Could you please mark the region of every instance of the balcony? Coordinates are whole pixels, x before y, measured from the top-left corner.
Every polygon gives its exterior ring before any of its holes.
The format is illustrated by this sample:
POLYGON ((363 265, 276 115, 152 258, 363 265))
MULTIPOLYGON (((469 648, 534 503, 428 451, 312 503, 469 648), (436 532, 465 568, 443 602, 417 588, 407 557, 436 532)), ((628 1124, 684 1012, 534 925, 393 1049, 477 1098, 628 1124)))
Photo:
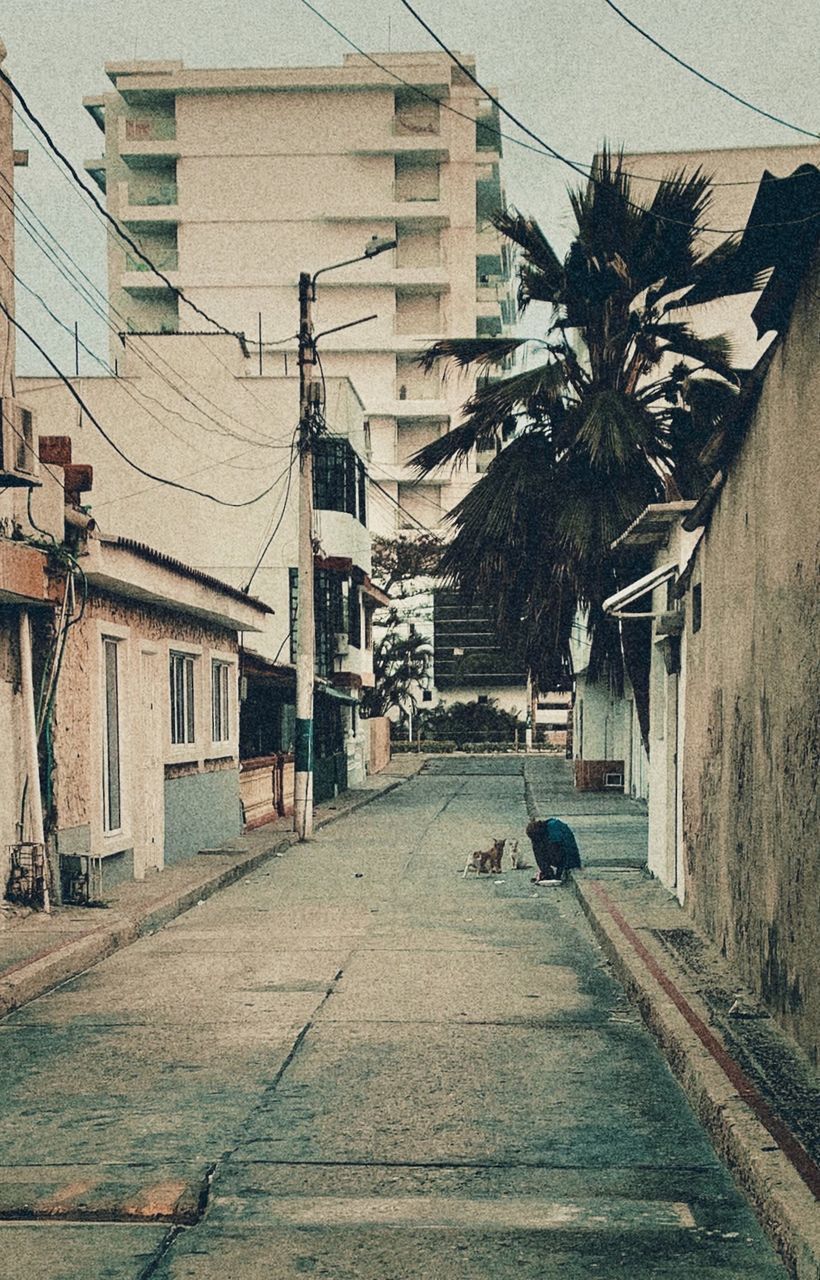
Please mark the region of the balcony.
POLYGON ((382 204, 363 209, 352 209, 347 212, 336 212, 324 214, 323 221, 333 223, 367 223, 374 224, 385 223, 393 225, 397 222, 411 222, 416 225, 425 224, 431 227, 444 227, 450 224, 450 210, 440 199, 422 200, 398 200, 387 198, 382 204))
POLYGON ((362 156, 418 154, 429 160, 434 160, 440 163, 447 162, 450 157, 449 148, 442 145, 441 139, 436 135, 415 134, 411 136, 401 136, 397 135, 355 148, 351 154, 362 156))
POLYGON ((322 282, 322 289, 343 287, 368 288, 401 288, 404 292, 441 293, 449 291, 451 284, 448 273, 441 265, 414 267, 391 267, 385 262, 386 269, 380 270, 378 265, 363 264, 355 268, 346 268, 328 275, 322 282))
POLYGON ((179 212, 177 206, 177 185, 173 182, 160 182, 152 192, 131 197, 128 183, 123 182, 119 184, 119 218, 127 224, 175 225, 179 220, 179 212))
POLYGON ((83 167, 102 192, 106 192, 106 161, 104 157, 85 161, 83 167))
POLYGON ((451 414, 451 406, 445 401, 441 399, 425 398, 416 399, 402 398, 400 396, 395 399, 382 402, 371 411, 374 416, 394 417, 400 420, 435 420, 449 425, 451 414))
POLYGON ((151 168, 156 161, 167 161, 176 159, 180 153, 176 140, 176 122, 173 116, 151 116, 143 119, 121 117, 118 122, 118 145, 120 154, 124 162, 131 168, 151 168))
POLYGON ((103 96, 87 96, 82 99, 82 104, 84 108, 89 114, 102 132, 105 133, 105 104, 103 96))
MULTIPOLYGON (((131 255, 126 255, 124 271, 120 279, 120 287, 136 295, 151 293, 167 289, 168 285, 140 259, 131 255)), ((178 255, 176 250, 156 253, 149 249, 145 251, 150 259, 168 278, 172 284, 177 285, 178 255)))

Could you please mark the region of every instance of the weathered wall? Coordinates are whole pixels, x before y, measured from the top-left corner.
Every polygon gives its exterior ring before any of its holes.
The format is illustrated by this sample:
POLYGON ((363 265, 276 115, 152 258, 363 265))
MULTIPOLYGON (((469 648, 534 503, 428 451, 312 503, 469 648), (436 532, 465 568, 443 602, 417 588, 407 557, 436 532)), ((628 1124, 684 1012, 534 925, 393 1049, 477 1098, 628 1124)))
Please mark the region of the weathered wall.
POLYGON ((205 735, 210 713, 205 684, 199 690, 198 741, 189 748, 194 761, 184 768, 201 782, 165 777, 171 767, 162 760, 171 751, 167 719, 167 655, 169 643, 200 645, 206 662, 210 651, 236 653, 236 637, 222 628, 171 610, 112 597, 102 591, 91 591, 81 621, 69 631, 53 716, 54 769, 53 774, 54 816, 57 851, 62 854, 92 853, 104 855, 115 873, 113 858, 124 852, 131 856, 127 865, 141 875, 145 868, 134 866, 134 848, 141 816, 151 794, 166 819, 165 854, 169 862, 239 833, 238 764, 233 741, 226 753, 230 758, 225 762, 200 758, 206 749, 205 735), (101 634, 109 627, 129 630, 123 645, 120 694, 123 831, 109 836, 102 833, 102 804, 100 723, 102 698, 100 660, 101 634), (162 698, 161 727, 163 742, 158 759, 150 769, 140 755, 140 726, 146 713, 139 665, 141 645, 156 645, 160 663, 157 694, 162 698))
POLYGON ((817 439, 820 378, 816 337, 820 323, 820 275, 806 281, 785 340, 775 355, 742 450, 734 462, 698 554, 692 587, 701 584, 703 625, 693 634, 691 589, 687 605, 686 733, 683 790, 683 821, 689 908, 784 1026, 816 1060, 820 1054, 820 864, 817 847, 818 690, 820 686, 820 657, 817 646, 817 573, 820 542, 817 496, 817 439))
POLYGON ((227 768, 207 769, 203 772, 189 773, 179 777, 165 777, 165 862, 168 867, 195 855, 202 849, 216 847, 242 832, 238 769, 234 766, 227 768))
POLYGON ((18 840, 18 822, 24 766, 22 747, 22 727, 19 662, 17 634, 18 623, 16 610, 0 607, 0 898, 5 891, 10 869, 8 846, 18 840))
POLYGON ((386 767, 391 758, 390 737, 390 720, 386 717, 374 717, 364 722, 369 729, 369 754, 367 770, 368 774, 376 774, 386 767))

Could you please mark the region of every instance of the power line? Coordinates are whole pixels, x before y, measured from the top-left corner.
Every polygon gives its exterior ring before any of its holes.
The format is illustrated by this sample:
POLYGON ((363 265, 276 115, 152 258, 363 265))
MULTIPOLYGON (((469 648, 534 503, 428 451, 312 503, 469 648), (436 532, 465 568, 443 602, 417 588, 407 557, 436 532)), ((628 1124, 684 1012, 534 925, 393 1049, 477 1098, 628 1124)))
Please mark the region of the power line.
POLYGON ((71 175, 77 186, 84 191, 117 234, 162 281, 178 298, 220 332, 233 337, 240 336, 234 331, 230 330, 212 317, 202 308, 192 301, 155 265, 138 244, 97 198, 96 194, 84 183, 73 163, 57 145, 46 127, 29 106, 24 96, 7 74, 0 67, 0 78, 6 84, 21 106, 25 114, 40 132, 51 150, 59 159, 71 175))
POLYGON ((272 543, 282 524, 287 510, 293 472, 294 456, 294 449, 297 433, 300 428, 296 427, 291 440, 291 449, 290 460, 287 471, 287 480, 281 512, 269 536, 266 540, 244 589, 247 594, 250 590, 254 579, 272 543))
MULTIPOLYGON (((363 49, 308 0, 299 0, 303 5, 361 56, 392 79, 428 101, 473 124, 478 124, 482 131, 509 142, 521 148, 547 159, 564 159, 516 136, 505 132, 485 118, 477 119, 429 93, 421 87, 405 79, 363 49)), ((766 178, 756 179, 710 182, 710 186, 717 188, 759 186, 762 182, 777 181, 776 177, 766 178)), ((659 177, 622 170, 625 177, 661 185, 669 180, 665 177, 659 177)), ((583 171, 585 177, 591 177, 591 166, 583 162, 573 161, 574 166, 583 171)))
MULTIPOLYGON (((582 177, 596 185, 603 185, 594 172, 586 172, 583 167, 562 154, 543 139, 506 108, 493 93, 482 84, 470 69, 443 41, 407 0, 398 0, 402 4, 459 69, 502 114, 549 153, 582 177)), ((655 212, 650 208, 639 205, 625 198, 624 203, 640 214, 650 216, 663 223, 687 227, 686 223, 655 212)), ((760 224, 760 229, 769 229, 804 224, 820 217, 820 210, 798 219, 764 225, 760 224)), ((700 226, 697 231, 730 236, 743 234, 745 228, 732 229, 700 226)))
POLYGON ((42 346, 20 323, 0 299, 0 309, 14 327, 28 339, 64 384, 85 414, 110 446, 130 467, 150 480, 209 500, 219 505, 234 508, 239 508, 253 505, 268 495, 278 481, 278 478, 253 499, 238 501, 232 501, 219 498, 209 493, 190 487, 172 479, 156 475, 133 461, 114 440, 91 411, 70 380, 59 368, 42 346))
MULTIPOLYGON (((106 313, 105 307, 127 324, 127 319, 108 302, 104 294, 60 242, 54 234, 19 193, 14 193, 14 201, 19 200, 29 213, 30 218, 23 214, 10 203, 6 192, 0 187, 0 198, 7 208, 12 208, 19 223, 38 249, 43 253, 76 293, 117 338, 122 339, 122 335, 106 313), (73 269, 90 287, 79 284, 59 259, 40 233, 35 230, 30 219, 36 223, 71 265, 73 269), (91 290, 103 300, 98 304, 91 290)), ((223 413, 241 426, 257 433, 257 440, 232 430, 194 401, 166 374, 149 359, 140 345, 137 349, 139 357, 158 379, 166 384, 172 392, 213 423, 218 434, 269 448, 287 447, 272 444, 259 435, 254 427, 231 414, 213 401, 156 351, 152 352, 153 356, 196 394, 219 413, 223 413)), ((140 389, 135 387, 140 395, 152 400, 171 414, 205 431, 214 431, 203 422, 186 418, 176 410, 140 389)), ((218 359, 206 344, 206 349, 224 367, 224 362, 218 359)), ((253 396, 264 409, 270 408, 253 396)), ((130 335, 136 340, 140 335, 130 335)))
POLYGON ((709 77, 671 51, 633 20, 611 0, 603 1, 629 26, 669 58, 707 84, 724 94, 737 103, 765 118, 796 132, 815 139, 820 139, 820 134, 800 127, 759 107, 735 93, 725 86, 709 77))

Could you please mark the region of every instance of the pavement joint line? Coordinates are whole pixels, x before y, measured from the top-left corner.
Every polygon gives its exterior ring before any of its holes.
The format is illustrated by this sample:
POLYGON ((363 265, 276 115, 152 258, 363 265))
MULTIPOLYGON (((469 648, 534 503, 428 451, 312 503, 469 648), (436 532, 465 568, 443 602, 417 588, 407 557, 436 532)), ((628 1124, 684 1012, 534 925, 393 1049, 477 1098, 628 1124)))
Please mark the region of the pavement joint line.
MULTIPOLYGON (((269 1166, 275 1168, 336 1168, 420 1169, 449 1170, 456 1172, 473 1169, 484 1170, 543 1170, 548 1172, 575 1171, 598 1171, 604 1168, 609 1172, 614 1171, 655 1173, 659 1168, 670 1169, 668 1161, 656 1164, 640 1163, 619 1166, 583 1163, 561 1163, 537 1161, 455 1161, 451 1160, 409 1161, 396 1161, 369 1159, 354 1160, 350 1159, 300 1160, 270 1157, 243 1157, 236 1163, 269 1166)), ((675 1174, 710 1174, 715 1170, 711 1164, 673 1165, 675 1174)))
MULTIPOLYGON (((232 860, 182 892, 169 891, 138 909, 112 910, 112 919, 67 938, 3 968, 0 972, 0 1020, 15 1010, 81 975, 115 952, 160 929, 171 920, 191 909, 199 902, 250 874, 276 855, 300 843, 294 832, 275 832, 280 838, 259 852, 246 854, 241 862, 234 861, 242 850, 225 848, 224 857, 232 860), (58 967, 62 958, 68 960, 56 974, 47 962, 52 959, 58 967), (44 966, 44 972, 36 973, 37 966, 44 966)), ((418 770, 358 796, 351 804, 321 816, 315 823, 317 830, 344 818, 379 799, 416 777, 418 770)))

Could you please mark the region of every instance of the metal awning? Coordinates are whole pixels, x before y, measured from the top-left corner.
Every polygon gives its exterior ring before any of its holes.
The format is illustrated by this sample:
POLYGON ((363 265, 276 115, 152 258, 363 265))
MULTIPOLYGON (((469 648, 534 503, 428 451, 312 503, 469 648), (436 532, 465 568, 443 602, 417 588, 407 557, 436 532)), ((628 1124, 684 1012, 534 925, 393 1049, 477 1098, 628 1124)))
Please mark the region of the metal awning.
POLYGON ((678 563, 671 563, 652 571, 606 599, 602 606, 605 613, 617 618, 645 618, 654 617, 653 613, 639 613, 625 612, 628 606, 652 591, 657 587, 675 576, 678 571, 678 563))
POLYGON ((314 687, 316 695, 323 695, 348 705, 358 705, 359 701, 357 697, 338 689, 331 685, 317 682, 314 687))

